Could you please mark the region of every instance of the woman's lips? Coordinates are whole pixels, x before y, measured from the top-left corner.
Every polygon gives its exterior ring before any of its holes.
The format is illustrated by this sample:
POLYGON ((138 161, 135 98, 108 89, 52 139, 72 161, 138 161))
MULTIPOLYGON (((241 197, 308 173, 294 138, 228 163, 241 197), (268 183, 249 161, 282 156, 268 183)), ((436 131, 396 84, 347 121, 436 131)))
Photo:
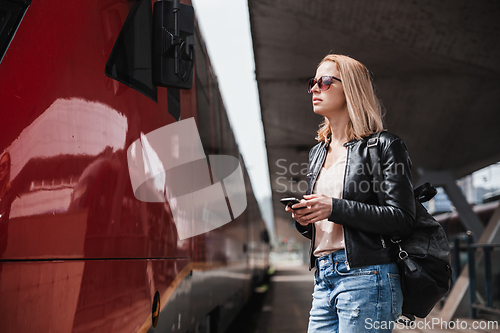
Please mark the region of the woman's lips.
POLYGON ((317 104, 322 101, 320 98, 313 98, 312 103, 313 101, 313 105, 317 104))

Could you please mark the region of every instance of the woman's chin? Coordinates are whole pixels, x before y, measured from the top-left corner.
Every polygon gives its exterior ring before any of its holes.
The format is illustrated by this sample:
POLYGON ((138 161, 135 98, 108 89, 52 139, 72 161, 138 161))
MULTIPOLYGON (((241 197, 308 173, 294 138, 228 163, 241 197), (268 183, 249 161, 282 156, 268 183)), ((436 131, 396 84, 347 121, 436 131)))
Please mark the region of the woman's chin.
POLYGON ((313 107, 313 112, 318 115, 325 116, 326 116, 325 112, 321 108, 317 108, 313 107))

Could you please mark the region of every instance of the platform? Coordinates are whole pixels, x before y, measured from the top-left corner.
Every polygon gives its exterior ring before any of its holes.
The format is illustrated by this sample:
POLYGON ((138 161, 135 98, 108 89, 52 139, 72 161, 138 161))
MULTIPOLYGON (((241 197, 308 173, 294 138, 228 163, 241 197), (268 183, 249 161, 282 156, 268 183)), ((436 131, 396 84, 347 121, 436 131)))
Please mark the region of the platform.
POLYGON ((276 267, 276 271, 271 278, 271 283, 264 302, 256 333, 303 333, 307 331, 309 312, 311 306, 314 283, 313 271, 309 271, 307 266, 294 264, 281 264, 276 267))

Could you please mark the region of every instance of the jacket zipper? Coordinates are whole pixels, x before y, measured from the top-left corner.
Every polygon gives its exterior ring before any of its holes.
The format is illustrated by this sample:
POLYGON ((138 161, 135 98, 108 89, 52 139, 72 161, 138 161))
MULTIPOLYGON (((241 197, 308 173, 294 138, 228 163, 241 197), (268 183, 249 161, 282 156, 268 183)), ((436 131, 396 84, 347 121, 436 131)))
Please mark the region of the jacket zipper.
MULTIPOLYGON (((309 269, 310 271, 313 267, 311 265, 312 262, 311 259, 313 256, 314 247, 315 239, 315 225, 312 225, 312 233, 311 244, 309 252, 309 257, 310 265, 309 269)), ((313 170, 306 175, 306 177, 310 175, 312 176, 310 192, 306 194, 312 194, 316 180, 318 174, 317 170, 313 170)), ((323 164, 326 157, 326 153, 323 159, 323 164)))
POLYGON ((346 246, 347 242, 344 240, 346 240, 345 235, 345 231, 343 227, 344 244, 345 251, 346 257, 345 264, 347 268, 347 270, 350 270, 350 265, 348 260, 347 245, 346 246))
POLYGON ((386 248, 386 243, 382 235, 380 235, 380 237, 383 249, 384 248, 386 248))
MULTIPOLYGON (((312 228, 312 232, 313 232, 311 244, 309 254, 309 259, 311 262, 311 258, 313 257, 314 246, 316 230, 315 231, 315 226, 313 223, 312 228)), ((311 270, 312 269, 311 264, 309 270, 311 270)))
MULTIPOLYGON (((345 191, 346 181, 345 183, 347 173, 349 158, 350 146, 347 146, 346 163, 344 173, 343 185, 343 189, 342 198, 346 197, 345 196, 345 191)), ((349 258, 348 255, 347 247, 347 243, 345 235, 345 228, 342 228, 344 240, 344 244, 345 252, 346 257, 345 264, 348 270, 350 270, 349 258)))

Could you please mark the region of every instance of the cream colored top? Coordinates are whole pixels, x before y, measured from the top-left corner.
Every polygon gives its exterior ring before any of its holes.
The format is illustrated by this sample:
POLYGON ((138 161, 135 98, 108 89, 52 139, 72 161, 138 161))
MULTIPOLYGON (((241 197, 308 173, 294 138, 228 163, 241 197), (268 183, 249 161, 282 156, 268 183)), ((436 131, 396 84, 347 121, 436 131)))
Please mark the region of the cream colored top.
MULTIPOLYGON (((344 248, 343 229, 342 225, 336 224, 326 219, 321 221, 315 222, 316 230, 315 244, 313 253, 316 257, 320 257, 344 248)), ((340 199, 342 197, 346 160, 346 154, 340 158, 328 169, 322 168, 315 185, 314 193, 327 195, 327 196, 340 199)))

